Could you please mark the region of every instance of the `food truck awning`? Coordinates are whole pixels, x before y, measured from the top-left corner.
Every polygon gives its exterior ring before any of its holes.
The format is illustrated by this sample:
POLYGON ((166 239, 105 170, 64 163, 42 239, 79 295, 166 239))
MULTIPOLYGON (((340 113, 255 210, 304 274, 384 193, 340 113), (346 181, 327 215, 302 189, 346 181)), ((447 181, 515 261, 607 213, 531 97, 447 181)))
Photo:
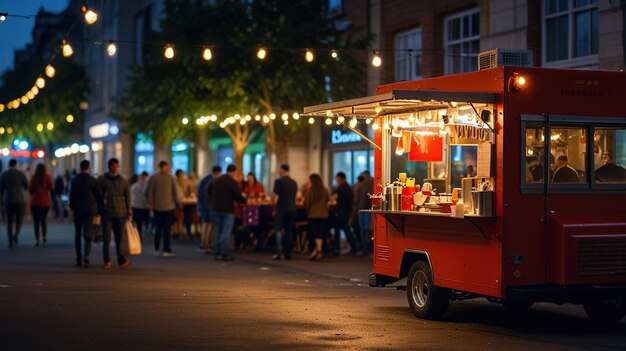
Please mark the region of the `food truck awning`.
POLYGON ((419 109, 423 109, 436 108, 449 103, 456 102, 459 106, 482 103, 491 104, 495 102, 496 94, 479 92, 458 92, 434 90, 395 90, 388 93, 377 95, 317 105, 304 107, 304 116, 322 117, 330 115, 337 115, 354 116, 358 118, 369 118, 393 114, 413 111, 419 109))

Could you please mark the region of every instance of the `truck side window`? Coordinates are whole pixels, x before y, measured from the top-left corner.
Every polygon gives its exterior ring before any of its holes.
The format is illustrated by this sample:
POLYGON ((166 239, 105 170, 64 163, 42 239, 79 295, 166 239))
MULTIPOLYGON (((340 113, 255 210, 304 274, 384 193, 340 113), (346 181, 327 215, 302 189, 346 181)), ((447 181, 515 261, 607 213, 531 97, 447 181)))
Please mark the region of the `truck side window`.
POLYGON ((525 164, 525 183, 542 183, 544 180, 545 165, 544 167, 544 155, 545 149, 544 145, 545 137, 545 127, 526 127, 525 164))
POLYGON ((560 127, 556 126, 551 129, 550 143, 549 170, 550 183, 582 183, 586 182, 586 160, 585 156, 586 144, 586 129, 573 127, 560 127))
POLYGON ((623 165, 626 165, 626 128, 595 128, 593 141, 594 153, 594 176, 596 184, 626 184, 626 170, 623 165))

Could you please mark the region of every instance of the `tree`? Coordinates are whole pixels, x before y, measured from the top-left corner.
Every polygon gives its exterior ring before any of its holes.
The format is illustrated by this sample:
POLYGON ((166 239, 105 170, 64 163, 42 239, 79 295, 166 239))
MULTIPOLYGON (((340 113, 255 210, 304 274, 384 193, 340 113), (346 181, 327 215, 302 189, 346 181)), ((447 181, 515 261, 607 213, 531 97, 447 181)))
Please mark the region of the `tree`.
POLYGON ((363 33, 351 27, 338 25, 340 19, 330 17, 326 0, 284 1, 256 0, 217 0, 208 5, 202 2, 168 0, 161 33, 154 33, 154 42, 176 43, 174 60, 168 61, 163 56, 163 46, 152 47, 146 55, 143 65, 134 70, 128 95, 129 108, 128 121, 137 127, 149 127, 166 140, 184 134, 188 128, 180 124, 181 116, 189 116, 192 121, 205 113, 222 116, 221 125, 234 142, 235 159, 240 160, 254 129, 266 128, 267 152, 285 151, 279 156, 279 161, 285 161, 289 136, 302 122, 290 120, 288 127, 279 117, 267 123, 223 123, 236 114, 266 114, 299 111, 303 106, 333 99, 343 99, 361 95, 364 88, 364 67, 360 60, 347 53, 354 49, 365 49, 370 41, 363 33), (203 60, 201 52, 209 44, 214 58, 210 61, 203 60), (267 59, 259 60, 255 54, 260 47, 267 48, 267 59), (312 63, 304 61, 305 48, 311 49, 315 57, 312 63), (331 49, 340 53, 338 60, 330 56, 331 49), (358 35, 362 38, 357 41, 352 39, 358 35))
MULTIPOLYGON (((45 87, 41 89, 34 99, 16 109, 5 108, 4 112, 0 113, 0 125, 6 129, 10 127, 15 131, 10 135, 6 133, 0 135, 0 139, 5 143, 15 138, 25 138, 31 141, 31 144, 44 146, 64 141, 72 134, 76 134, 77 130, 82 132, 83 120, 80 105, 88 89, 88 83, 83 68, 71 60, 59 58, 52 63, 56 73, 53 78, 42 76, 45 80, 45 87), (74 119, 72 123, 68 123, 65 118, 69 114, 73 115, 74 119), (37 130, 38 123, 44 127, 42 131, 37 130), (52 130, 48 129, 48 122, 52 122, 52 130)), ((3 103, 19 98, 32 89, 36 80, 42 74, 47 63, 39 58, 23 61, 2 75, 2 85, 0 89, 0 95, 3 103)))

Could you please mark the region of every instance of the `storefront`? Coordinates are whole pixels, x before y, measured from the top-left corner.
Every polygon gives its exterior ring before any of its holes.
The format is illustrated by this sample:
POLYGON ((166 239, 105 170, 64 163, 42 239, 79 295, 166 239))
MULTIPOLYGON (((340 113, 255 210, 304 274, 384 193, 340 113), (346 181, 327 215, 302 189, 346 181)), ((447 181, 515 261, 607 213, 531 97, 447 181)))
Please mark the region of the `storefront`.
MULTIPOLYGON (((329 170, 326 182, 333 187, 337 185, 335 179, 335 175, 339 172, 344 172, 349 184, 355 184, 360 173, 367 170, 373 175, 374 163, 374 154, 369 144, 358 134, 341 125, 334 125, 329 128, 324 128, 323 140, 324 144, 324 151, 325 157, 323 157, 326 163, 323 168, 329 170)), ((366 135, 373 136, 373 132, 364 127, 360 131, 366 135)))
POLYGON ((96 123, 86 126, 86 139, 91 148, 92 172, 97 175, 105 173, 107 170, 106 162, 111 158, 116 158, 123 163, 122 156, 122 143, 119 122, 111 118, 105 118, 97 121, 96 123))

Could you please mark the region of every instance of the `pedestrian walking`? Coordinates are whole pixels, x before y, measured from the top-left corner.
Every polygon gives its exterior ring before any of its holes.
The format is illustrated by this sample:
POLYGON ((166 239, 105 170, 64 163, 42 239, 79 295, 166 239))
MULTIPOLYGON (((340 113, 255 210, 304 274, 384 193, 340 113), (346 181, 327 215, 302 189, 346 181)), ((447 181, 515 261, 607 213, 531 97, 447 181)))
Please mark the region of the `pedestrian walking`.
POLYGON ((181 207, 177 195, 176 181, 170 173, 171 167, 167 161, 161 161, 159 164, 159 171, 151 176, 148 182, 148 187, 146 192, 147 198, 147 207, 153 211, 155 228, 154 245, 154 255, 161 255, 161 239, 162 241, 162 255, 165 257, 171 257, 175 256, 171 249, 171 228, 173 224, 176 209, 181 207))
POLYGON ((127 268, 132 262, 120 254, 120 246, 125 223, 128 220, 132 220, 132 215, 130 201, 130 192, 127 180, 119 173, 120 167, 119 160, 112 158, 108 162, 108 172, 98 178, 99 206, 99 210, 102 220, 104 269, 109 269, 112 267, 110 255, 110 250, 111 232, 113 232, 115 243, 118 264, 120 268, 127 268))
POLYGON ((352 189, 348 183, 344 172, 337 172, 335 179, 338 185, 332 194, 336 196, 335 217, 335 223, 333 243, 333 254, 339 255, 341 254, 340 239, 341 238, 340 233, 343 231, 350 246, 351 254, 357 254, 358 250, 357 242, 356 242, 352 231, 349 225, 350 218, 354 209, 354 195, 352 189))
POLYGON ((149 174, 144 171, 138 177, 136 182, 130 187, 131 199, 131 205, 133 217, 133 221, 137 228, 139 235, 143 240, 143 232, 144 224, 147 228, 150 218, 150 210, 148 210, 146 193, 149 174))
POLYGON ((209 197, 207 195, 208 187, 211 181, 217 178, 221 175, 222 169, 218 164, 212 167, 212 172, 201 179, 197 187, 198 201, 198 212, 202 222, 202 228, 200 250, 207 253, 212 253, 211 246, 211 235, 213 227, 211 223, 211 206, 209 197))
POLYGON ((235 179, 237 168, 232 164, 227 167, 227 174, 222 175, 210 182, 207 191, 207 196, 210 200, 211 206, 211 220, 215 229, 217 236, 215 247, 215 260, 230 261, 234 259, 229 250, 230 235, 234 226, 235 215, 234 212, 234 202, 245 203, 246 199, 242 195, 242 191, 235 179))
POLYGON ((31 195, 31 209, 34 225, 34 230, 36 242, 36 247, 40 246, 41 241, 46 246, 47 236, 47 217, 51 204, 51 198, 50 196, 54 186, 51 175, 47 172, 46 167, 42 162, 36 166, 35 174, 31 178, 29 184, 29 192, 31 195))
POLYGON ((292 232, 297 210, 296 207, 297 183, 289 176, 289 164, 282 164, 279 169, 280 178, 275 181, 273 192, 273 202, 275 205, 275 231, 277 247, 277 253, 271 258, 275 260, 282 259, 291 259, 292 243, 292 232))
POLYGON ((321 260, 323 256, 322 248, 325 236, 324 229, 329 214, 328 205, 330 198, 329 192, 324 186, 321 178, 319 174, 310 174, 304 199, 304 207, 307 213, 308 229, 308 236, 313 239, 315 246, 312 250, 309 260, 321 260))
POLYGON ((358 212, 357 216, 359 225, 360 236, 364 255, 373 256, 372 239, 372 222, 371 213, 364 213, 359 210, 371 210, 371 200, 367 193, 373 193, 374 185, 373 179, 368 171, 363 171, 360 176, 364 179, 358 183, 355 189, 355 205, 358 212))
POLYGON ((64 217, 64 211, 63 196, 65 189, 64 179, 61 175, 57 175, 54 182, 54 189, 53 193, 55 206, 54 208, 55 214, 55 218, 62 220, 64 217))
POLYGON ((17 160, 12 158, 9 162, 9 169, 4 171, 0 177, 0 193, 3 197, 4 202, 7 214, 7 231, 9 246, 11 248, 18 243, 18 239, 23 219, 25 209, 26 191, 28 187, 28 182, 24 173, 17 169, 17 160))
POLYGON ((94 218, 98 215, 98 187, 96 179, 91 176, 91 163, 87 160, 80 161, 80 173, 72 180, 70 194, 70 208, 74 223, 75 229, 75 241, 76 263, 77 267, 83 266, 86 268, 90 268, 90 256, 92 247, 94 218), (82 242, 84 238, 84 253, 82 249, 82 242))

